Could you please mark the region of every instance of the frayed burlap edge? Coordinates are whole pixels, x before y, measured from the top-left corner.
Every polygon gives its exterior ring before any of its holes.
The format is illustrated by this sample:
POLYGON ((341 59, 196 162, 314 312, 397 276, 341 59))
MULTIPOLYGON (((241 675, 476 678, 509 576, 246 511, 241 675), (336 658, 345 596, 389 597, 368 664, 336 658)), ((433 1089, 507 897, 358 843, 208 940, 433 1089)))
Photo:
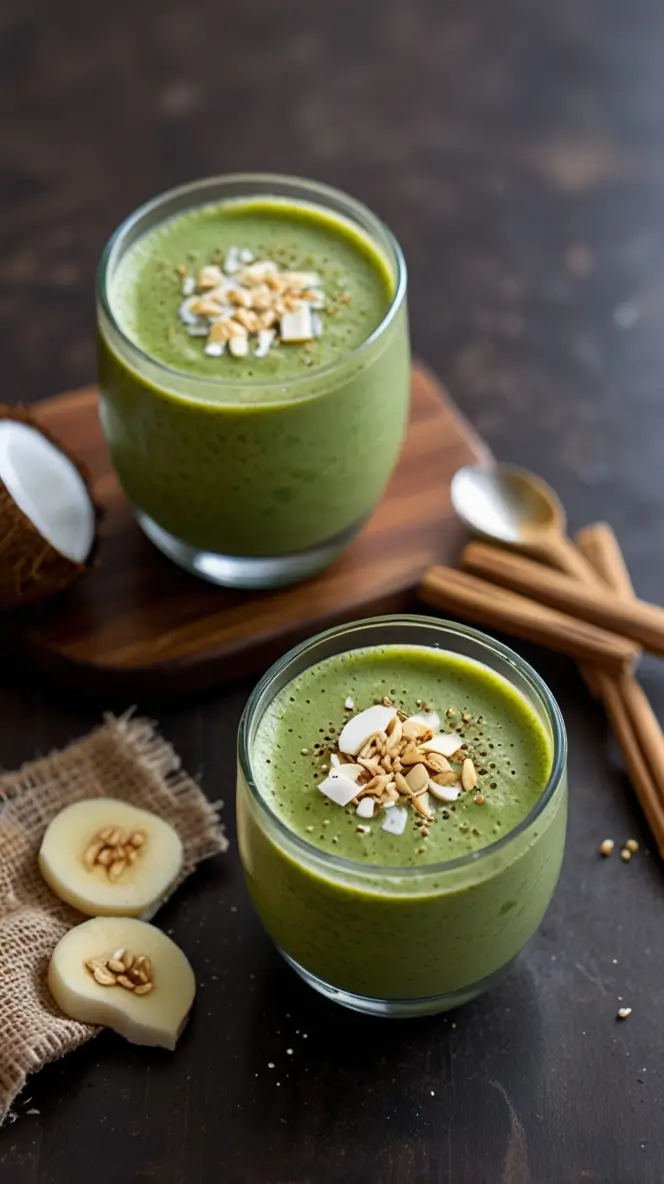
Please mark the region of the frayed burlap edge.
POLYGON ((178 830, 185 853, 181 874, 171 893, 195 868, 201 860, 224 851, 228 845, 218 816, 221 803, 211 804, 191 777, 182 770, 178 755, 151 722, 128 713, 120 717, 106 715, 104 725, 56 753, 26 764, 17 771, 0 775, 0 1126, 30 1073, 81 1045, 100 1031, 97 1027, 70 1020, 59 1011, 46 987, 46 973, 52 949, 67 930, 86 918, 55 896, 40 875, 36 861, 45 827, 64 806, 87 797, 117 797, 158 814, 178 830))

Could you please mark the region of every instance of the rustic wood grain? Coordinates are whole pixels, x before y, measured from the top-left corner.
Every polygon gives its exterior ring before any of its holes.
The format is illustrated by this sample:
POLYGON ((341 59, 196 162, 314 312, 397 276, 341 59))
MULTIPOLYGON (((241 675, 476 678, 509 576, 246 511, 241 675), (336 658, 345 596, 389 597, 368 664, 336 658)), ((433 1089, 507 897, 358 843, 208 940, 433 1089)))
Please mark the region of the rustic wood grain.
POLYGON ((401 458, 380 507, 346 553, 321 575, 294 587, 268 593, 250 593, 219 589, 180 570, 151 545, 136 525, 111 467, 99 426, 96 389, 90 388, 36 404, 36 418, 90 468, 95 498, 105 512, 101 528, 99 567, 73 588, 46 604, 6 617, 5 632, 23 662, 79 688, 97 694, 179 694, 227 682, 260 669, 291 644, 338 621, 411 607, 421 574, 435 561, 456 562, 466 533, 452 511, 449 482, 457 467, 489 456, 485 446, 452 405, 439 383, 421 366, 413 371, 411 420, 401 458))
MULTIPOLYGON (((407 0, 280 1, 140 0, 84 5, 71 0, 4 0, 0 7, 0 400, 34 400, 91 383, 95 374, 93 285, 95 266, 107 234, 140 202, 172 184, 215 172, 249 168, 292 171, 340 185, 369 203, 393 228, 406 250, 414 349, 433 366, 498 458, 539 470, 565 502, 570 530, 605 517, 615 526, 639 596, 661 603, 664 584, 663 310, 664 306, 664 6, 649 0, 407 0)), ((192 1023, 175 1055, 134 1048, 108 1034, 33 1079, 16 1109, 18 1120, 0 1133, 0 1182, 6 1184, 319 1184, 662 1184, 662 1080, 664 951, 662 874, 603 720, 570 662, 517 642, 558 697, 570 734, 570 827, 562 881, 540 932, 500 988, 448 1018, 390 1024, 354 1016, 320 1000, 281 965, 255 919, 234 853, 198 873, 158 917, 192 958, 201 987, 192 1023), (630 865, 597 856, 603 837, 642 843, 630 865), (615 1021, 619 998, 634 1011, 624 1024, 615 1021)), ((99 722, 99 702, 54 688, 0 655, 0 761, 7 769, 63 743, 99 722)), ((236 724, 251 686, 250 680, 201 698, 163 704, 153 713, 211 799, 224 798, 231 835, 236 724)), ((661 720, 664 716, 664 670, 647 658, 639 672, 661 720)))

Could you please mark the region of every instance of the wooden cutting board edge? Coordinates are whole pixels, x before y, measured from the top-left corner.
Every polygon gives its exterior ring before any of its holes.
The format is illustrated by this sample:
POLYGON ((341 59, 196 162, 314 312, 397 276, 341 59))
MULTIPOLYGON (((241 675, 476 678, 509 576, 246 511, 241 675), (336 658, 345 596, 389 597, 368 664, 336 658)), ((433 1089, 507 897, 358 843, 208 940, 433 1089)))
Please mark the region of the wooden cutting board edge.
MULTIPOLYGON (((205 694, 240 677, 249 677, 265 669, 278 657, 312 633, 312 625, 306 621, 271 638, 259 635, 249 643, 244 639, 226 648, 222 657, 213 651, 200 657, 195 664, 181 659, 169 659, 161 663, 135 667, 130 670, 101 667, 65 656, 56 649, 45 648, 30 630, 30 609, 12 614, 11 627, 1 630, 6 652, 12 657, 19 677, 30 679, 37 671, 69 692, 90 694, 110 705, 143 699, 163 700, 179 695, 205 694), (21 618, 25 619, 25 628, 21 628, 21 618)), ((355 614, 346 606, 338 613, 327 613, 317 619, 313 631, 318 632, 347 620, 399 612, 417 612, 418 603, 415 589, 399 587, 364 606, 355 614)), ((440 394, 447 404, 459 433, 477 463, 491 463, 492 457, 489 448, 464 415, 450 399, 444 386, 428 367, 418 362, 415 368, 440 394)), ((38 419, 40 410, 60 399, 76 400, 83 407, 97 388, 91 386, 32 405, 38 419)), ((448 523, 448 534, 457 535, 459 553, 467 537, 462 524, 453 520, 448 523)), ((453 537, 448 544, 456 549, 457 540, 453 537)))

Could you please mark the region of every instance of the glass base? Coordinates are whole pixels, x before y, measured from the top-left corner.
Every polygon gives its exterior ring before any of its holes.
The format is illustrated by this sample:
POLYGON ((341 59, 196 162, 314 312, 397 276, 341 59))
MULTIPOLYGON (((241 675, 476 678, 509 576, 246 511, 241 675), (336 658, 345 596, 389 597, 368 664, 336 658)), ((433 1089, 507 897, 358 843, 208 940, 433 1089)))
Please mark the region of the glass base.
POLYGON ((350 543, 365 523, 365 518, 333 538, 310 549, 276 557, 258 557, 223 555, 198 549, 182 541, 165 530, 140 509, 133 507, 134 514, 139 525, 150 540, 164 555, 189 572, 217 585, 239 589, 262 590, 291 585, 309 578, 329 566, 350 543))
POLYGON ((495 972, 482 980, 453 992, 425 998, 386 1000, 356 995, 332 986, 310 973, 283 951, 279 951, 285 960, 306 983, 328 999, 354 1011, 385 1018, 413 1018, 442 1013, 456 1008, 471 1001, 499 981, 513 963, 513 959, 495 972))

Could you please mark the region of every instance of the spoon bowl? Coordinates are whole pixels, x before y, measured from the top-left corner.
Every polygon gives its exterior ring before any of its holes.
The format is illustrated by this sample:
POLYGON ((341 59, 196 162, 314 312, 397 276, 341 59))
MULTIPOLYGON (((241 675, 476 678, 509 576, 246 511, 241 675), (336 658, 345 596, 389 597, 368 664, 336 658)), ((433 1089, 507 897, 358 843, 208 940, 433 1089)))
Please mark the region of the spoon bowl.
POLYGON ((459 469, 452 479, 451 490, 452 502, 457 515, 476 533, 508 545, 518 545, 538 539, 541 535, 550 533, 563 534, 566 528, 565 513, 557 495, 545 482, 527 470, 514 466, 498 464, 490 468, 479 466, 469 466, 459 469))
POLYGON ((451 498, 456 513, 474 533, 494 542, 515 548, 587 582, 595 583, 597 578, 591 567, 567 537, 565 510, 552 488, 542 479, 524 468, 496 463, 493 467, 470 466, 459 469, 451 481, 451 498))

